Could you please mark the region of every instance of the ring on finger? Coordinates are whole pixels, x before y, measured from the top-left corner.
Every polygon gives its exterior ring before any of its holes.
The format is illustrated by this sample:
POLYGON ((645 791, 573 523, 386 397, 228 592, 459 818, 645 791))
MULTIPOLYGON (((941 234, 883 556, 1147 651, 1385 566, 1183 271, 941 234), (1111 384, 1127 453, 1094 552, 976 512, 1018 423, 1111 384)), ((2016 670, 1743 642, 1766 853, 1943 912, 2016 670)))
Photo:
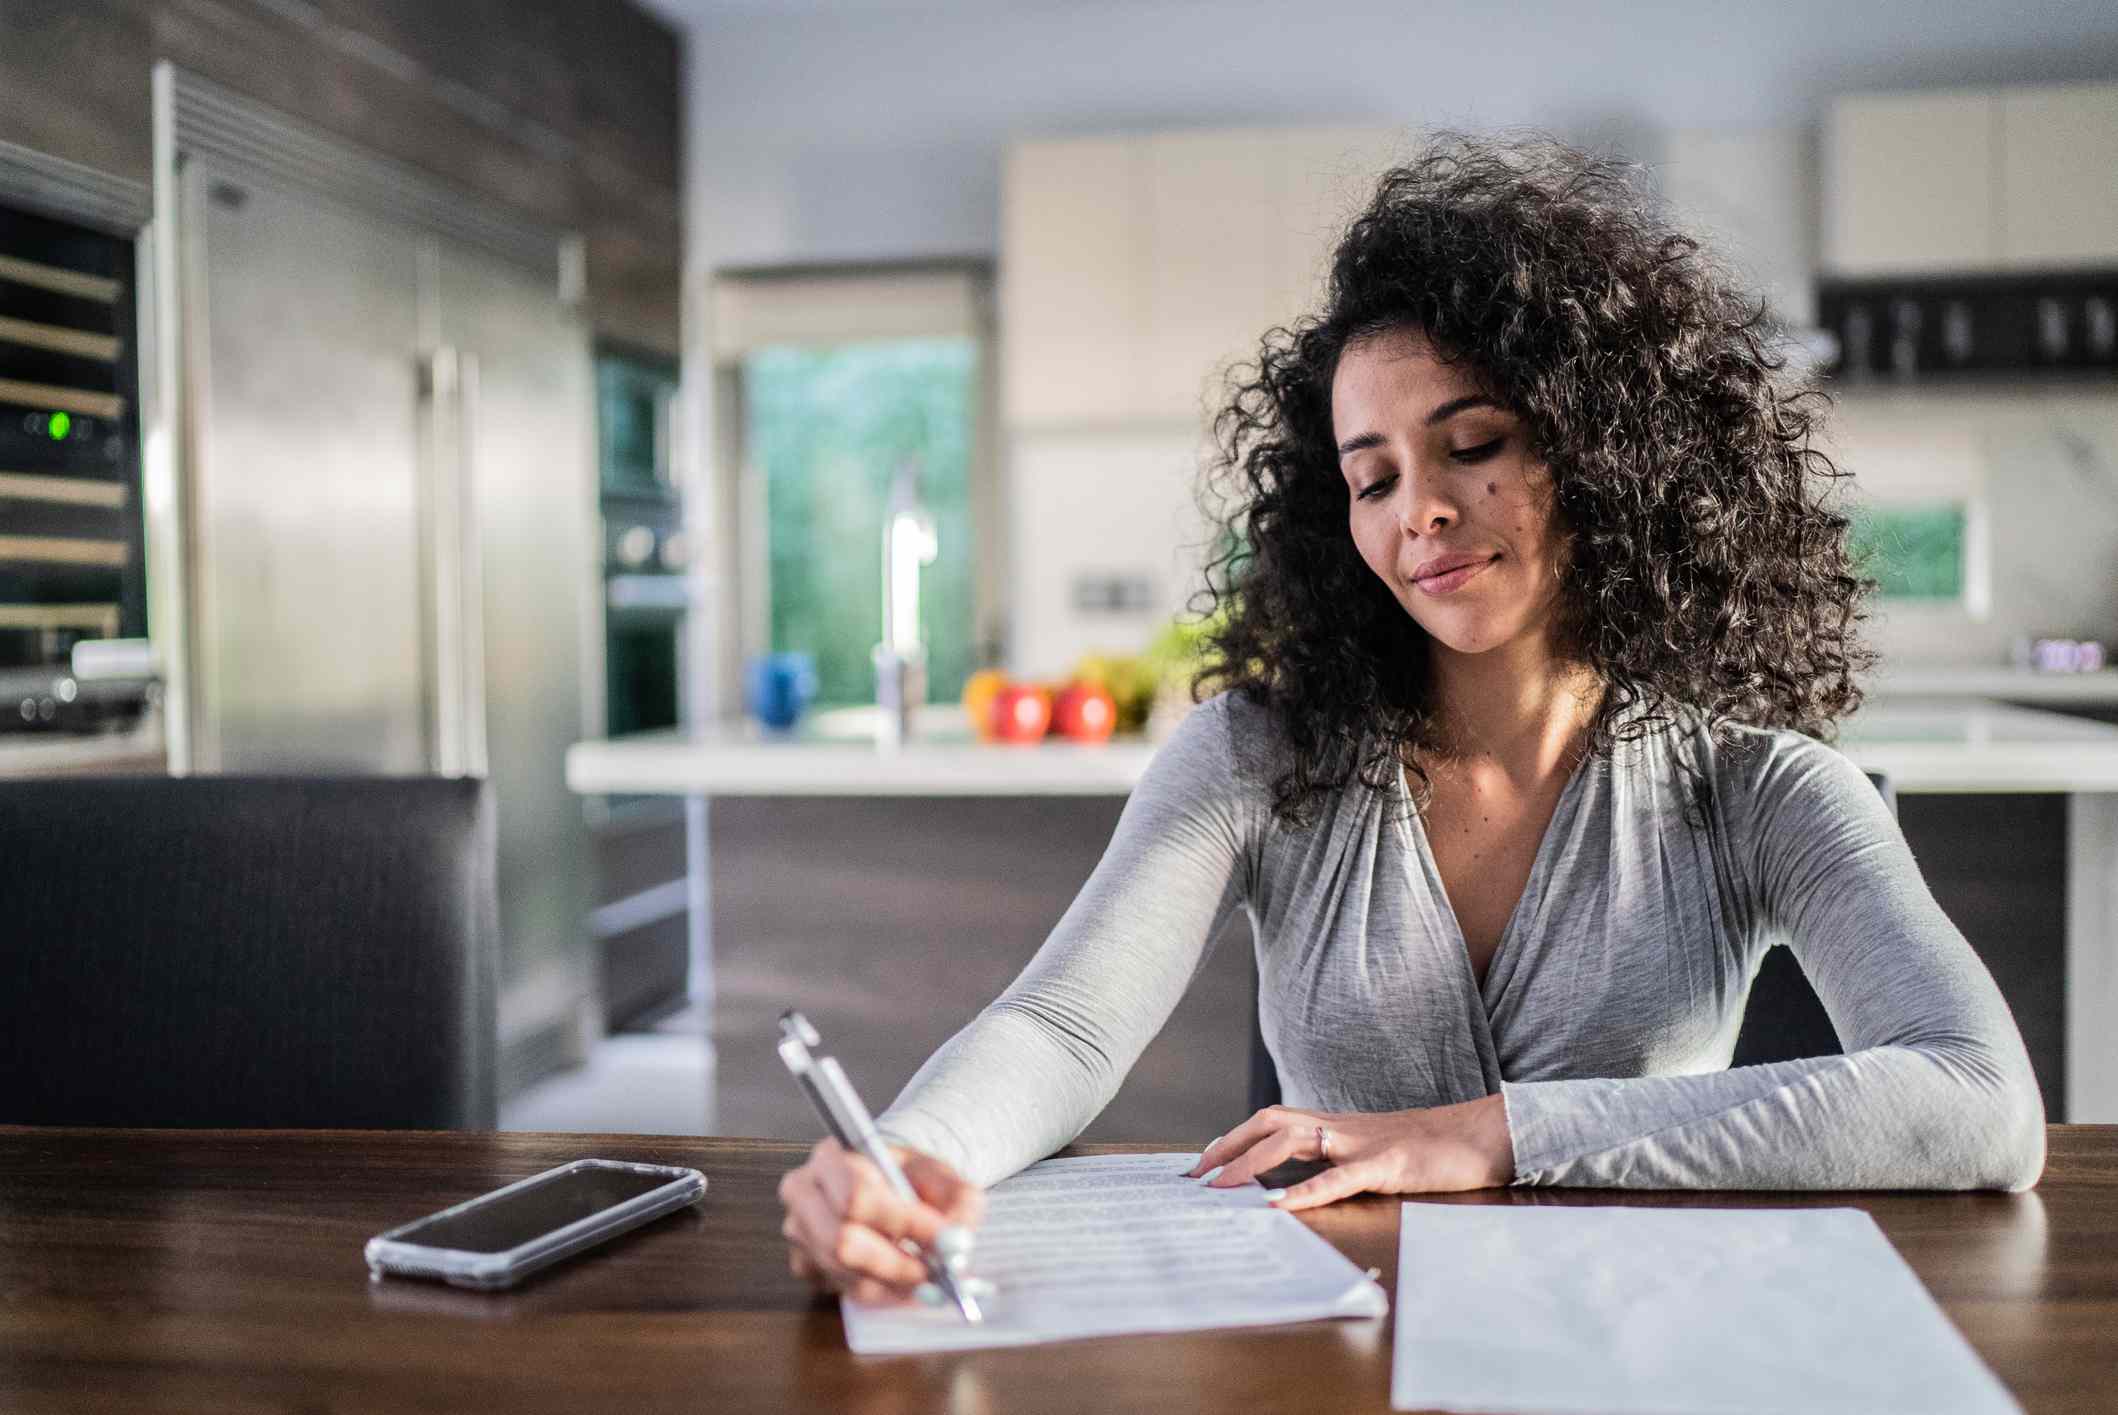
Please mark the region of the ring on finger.
POLYGON ((1326 1163, 1330 1163, 1330 1133, 1327 1127, 1320 1124, 1316 1126, 1316 1134, 1321 1160, 1326 1163))

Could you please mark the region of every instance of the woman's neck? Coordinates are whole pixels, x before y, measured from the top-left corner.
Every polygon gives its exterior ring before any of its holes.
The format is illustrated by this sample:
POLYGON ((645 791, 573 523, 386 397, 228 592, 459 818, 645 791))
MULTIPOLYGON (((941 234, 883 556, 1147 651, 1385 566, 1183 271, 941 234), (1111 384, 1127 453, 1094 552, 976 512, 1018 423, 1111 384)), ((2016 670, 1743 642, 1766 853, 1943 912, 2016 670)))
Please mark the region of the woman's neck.
POLYGON ((1564 661, 1539 643, 1521 643, 1474 655, 1458 654, 1434 644, 1430 661, 1442 740, 1439 764, 1446 768, 1498 770, 1524 789, 1555 776, 1564 779, 1579 761, 1587 729, 1603 699, 1603 683, 1585 666, 1564 661))

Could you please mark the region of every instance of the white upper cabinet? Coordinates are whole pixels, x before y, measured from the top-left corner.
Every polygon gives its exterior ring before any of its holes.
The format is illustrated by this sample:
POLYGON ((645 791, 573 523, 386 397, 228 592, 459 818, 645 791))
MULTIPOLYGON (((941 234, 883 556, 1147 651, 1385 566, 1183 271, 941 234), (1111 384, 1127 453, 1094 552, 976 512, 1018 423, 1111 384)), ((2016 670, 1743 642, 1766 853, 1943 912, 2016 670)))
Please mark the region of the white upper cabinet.
POLYGON ((1367 205, 1383 172, 1391 165, 1409 160, 1417 145, 1418 131, 1410 128, 1332 127, 1289 130, 1281 138, 1284 263, 1286 286, 1279 320, 1316 307, 1326 293, 1331 253, 1347 225, 1367 205))
POLYGON ((1956 90, 1900 94, 1862 94, 1834 100, 1827 119, 1825 139, 1824 262, 1829 274, 1858 276, 1990 268, 1999 261, 1996 173, 1997 98, 1992 92, 1956 90))
POLYGON ((1774 315, 1798 327, 1815 321, 1814 279, 1817 267, 1817 166, 1812 139, 1797 127, 1748 129, 1682 129, 1669 132, 1658 171, 1662 192, 1676 211, 1681 229, 1699 239, 1713 257, 1730 263, 1747 286, 1765 296, 1774 315))
POLYGON ((1101 138, 1029 143, 1010 148, 1005 160, 1002 195, 1000 305, 1003 388, 1007 422, 1022 424, 1119 420, 1141 416, 1147 406, 1142 395, 1148 287, 1146 251, 1148 214, 1147 153, 1134 140, 1101 138))
POLYGON ((1384 166, 1407 141, 1399 128, 1195 131, 1130 137, 1026 142, 1009 149, 1002 200, 1002 317, 1007 423, 1018 428, 1149 421, 1202 423, 1217 404, 1230 366, 1255 361, 1262 333, 1309 310, 1320 295, 1330 248, 1384 166))
POLYGON ((1833 103, 1825 134, 1824 265, 1830 274, 1852 277, 2118 265, 2118 83, 2085 83, 1844 97, 1833 103))
POLYGON ((1251 358, 1264 327, 1285 317, 1285 220, 1279 183, 1280 143, 1272 133, 1175 133, 1145 138, 1150 176, 1147 264, 1146 397, 1149 407, 1176 415, 1204 414, 1228 363, 1251 358))
POLYGON ((2094 83, 2000 91, 2001 252, 2005 264, 2016 269, 2118 264, 2118 84, 2094 83))

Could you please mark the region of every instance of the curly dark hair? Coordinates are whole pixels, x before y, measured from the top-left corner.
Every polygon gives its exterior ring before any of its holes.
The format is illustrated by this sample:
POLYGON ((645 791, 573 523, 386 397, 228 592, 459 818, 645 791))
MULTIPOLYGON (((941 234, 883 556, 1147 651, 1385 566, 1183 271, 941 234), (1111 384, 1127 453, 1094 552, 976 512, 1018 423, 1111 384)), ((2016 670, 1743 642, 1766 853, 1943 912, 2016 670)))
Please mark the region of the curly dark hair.
MULTIPOLYGON (((1224 688, 1271 709, 1287 754, 1272 786, 1275 818, 1290 827, 1312 823, 1322 798, 1357 780, 1388 797, 1400 766, 1417 776, 1415 806, 1432 795, 1420 755, 1441 750, 1443 725, 1429 700, 1427 635, 1357 554, 1333 434, 1330 390, 1348 345, 1396 330, 1412 331, 1524 422, 1531 454, 1548 468, 1562 545, 1558 643, 1607 686, 1587 733, 1593 755, 1667 726, 1677 708, 1696 710, 1718 743, 1732 740, 1731 724, 1794 729, 1831 741, 1834 721, 1860 704, 1856 678, 1876 661, 1855 631, 1875 582, 1860 575, 1827 490, 1843 473, 1811 440, 1828 396, 1790 371, 1785 328, 1694 240, 1672 229, 1637 166, 1534 134, 1487 138, 1444 129, 1407 164, 1390 168, 1336 247, 1323 309, 1263 335, 1256 361, 1236 366, 1202 485, 1201 507, 1221 535, 1207 562, 1201 668, 1191 677, 1194 702, 1224 688)), ((1688 765, 1694 804, 1704 780, 1688 765)))

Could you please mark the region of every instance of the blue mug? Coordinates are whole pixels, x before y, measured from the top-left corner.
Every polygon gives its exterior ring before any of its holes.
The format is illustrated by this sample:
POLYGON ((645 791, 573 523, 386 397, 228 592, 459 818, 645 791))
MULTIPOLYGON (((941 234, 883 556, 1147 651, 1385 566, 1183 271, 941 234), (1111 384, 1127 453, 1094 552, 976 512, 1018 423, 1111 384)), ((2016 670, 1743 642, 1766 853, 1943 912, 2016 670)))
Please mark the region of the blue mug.
POLYGON ((745 702, 747 710, 767 728, 782 729, 793 727, 818 691, 818 681, 812 654, 788 651, 754 657, 747 667, 745 678, 745 702))

